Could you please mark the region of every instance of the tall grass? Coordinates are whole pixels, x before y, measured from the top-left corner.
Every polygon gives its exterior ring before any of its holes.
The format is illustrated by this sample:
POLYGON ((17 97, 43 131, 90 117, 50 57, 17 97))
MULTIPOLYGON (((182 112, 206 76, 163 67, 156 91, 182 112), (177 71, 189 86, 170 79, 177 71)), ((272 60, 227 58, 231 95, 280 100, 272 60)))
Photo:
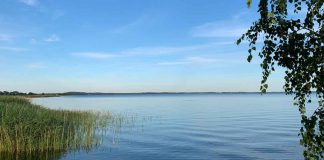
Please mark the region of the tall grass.
POLYGON ((112 116, 109 113, 103 114, 94 113, 92 112, 59 110, 53 110, 45 108, 41 106, 32 104, 28 99, 20 97, 14 97, 0 96, 0 153, 12 153, 17 155, 21 154, 44 153, 54 153, 78 149, 88 150, 99 145, 101 141, 101 136, 98 135, 98 129, 103 128, 112 120, 112 116))

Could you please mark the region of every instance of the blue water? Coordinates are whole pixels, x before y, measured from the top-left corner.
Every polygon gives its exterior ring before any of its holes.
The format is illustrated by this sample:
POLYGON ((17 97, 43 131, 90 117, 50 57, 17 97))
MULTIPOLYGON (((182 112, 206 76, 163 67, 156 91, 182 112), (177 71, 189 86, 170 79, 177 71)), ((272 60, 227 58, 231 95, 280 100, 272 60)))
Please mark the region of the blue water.
POLYGON ((41 98, 33 99, 34 103, 40 104, 50 108, 55 108, 77 110, 96 110, 101 111, 108 110, 114 113, 118 113, 136 118, 135 120, 121 127, 119 131, 114 133, 115 135, 108 133, 104 139, 104 144, 97 149, 94 149, 89 152, 81 151, 73 153, 67 153, 60 159, 99 159, 106 159, 123 160, 136 159, 140 160, 177 159, 240 159, 302 159, 302 149, 299 143, 298 133, 300 126, 300 120, 298 109, 292 105, 292 97, 281 94, 271 94, 267 95, 251 94, 201 94, 197 95, 148 95, 102 96, 69 96, 63 97, 41 98))

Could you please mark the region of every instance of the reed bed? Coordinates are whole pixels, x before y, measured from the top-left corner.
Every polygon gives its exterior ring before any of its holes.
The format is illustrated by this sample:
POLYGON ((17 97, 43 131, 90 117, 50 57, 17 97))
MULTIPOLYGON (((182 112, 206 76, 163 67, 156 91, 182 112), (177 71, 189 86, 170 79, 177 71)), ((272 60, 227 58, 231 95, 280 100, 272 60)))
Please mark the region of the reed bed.
POLYGON ((105 130, 108 125, 111 121, 115 121, 111 114, 109 112, 103 113, 98 113, 87 111, 85 111, 52 110, 38 105, 32 104, 28 99, 21 97, 0 96, 0 153, 26 154, 39 153, 52 153, 63 152, 78 149, 88 150, 101 144, 100 130, 105 130))

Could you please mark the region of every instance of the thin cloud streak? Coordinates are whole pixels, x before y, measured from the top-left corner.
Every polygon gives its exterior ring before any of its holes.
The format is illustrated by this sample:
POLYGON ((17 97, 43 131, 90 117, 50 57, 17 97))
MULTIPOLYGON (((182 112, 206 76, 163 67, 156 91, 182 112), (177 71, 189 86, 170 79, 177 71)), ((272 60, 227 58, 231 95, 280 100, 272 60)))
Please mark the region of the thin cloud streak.
POLYGON ((245 59, 246 58, 233 59, 232 56, 236 54, 239 55, 238 53, 233 53, 229 55, 227 54, 224 58, 224 55, 220 57, 210 56, 192 56, 183 58, 178 60, 172 61, 165 61, 157 63, 157 65, 171 66, 176 65, 216 65, 218 66, 233 65, 246 63, 248 63, 244 61, 245 59))
POLYGON ((113 53, 111 52, 77 52, 71 53, 72 56, 76 56, 80 57, 96 59, 106 59, 120 57, 142 56, 148 56, 163 55, 181 53, 197 50, 202 49, 204 49, 221 45, 234 45, 234 42, 229 42, 223 41, 221 42, 217 42, 205 44, 187 46, 171 47, 141 47, 129 49, 118 52, 113 53))
POLYGON ((46 42, 50 42, 49 43, 53 42, 57 42, 60 41, 60 37, 55 34, 53 34, 43 40, 46 42))
POLYGON ((247 31, 253 20, 252 19, 248 19, 245 17, 253 17, 250 12, 242 11, 244 12, 239 12, 237 13, 227 20, 221 20, 217 21, 209 22, 193 27, 191 31, 191 35, 194 37, 216 38, 237 38, 239 37, 247 31))
POLYGON ((127 50, 121 52, 121 54, 130 56, 141 55, 159 55, 175 53, 189 51, 206 48, 213 46, 215 44, 204 44, 202 45, 182 46, 178 47, 140 47, 127 50))
POLYGON ((6 34, 0 34, 0 41, 2 41, 11 42, 14 38, 14 36, 6 34))
POLYGON ((234 22, 209 22, 211 23, 206 23, 202 25, 193 28, 193 29, 191 33, 193 37, 205 37, 209 38, 214 37, 239 37, 248 30, 248 25, 246 25, 238 24, 234 22))
POLYGON ((108 59, 118 57, 117 55, 107 53, 103 52, 78 52, 74 53, 71 53, 71 55, 81 57, 95 59, 108 59))
POLYGON ((29 6, 36 6, 38 2, 38 0, 21 0, 19 1, 29 6))
POLYGON ((133 29, 141 25, 141 24, 145 24, 145 20, 148 18, 146 16, 142 16, 129 23, 119 27, 111 31, 114 33, 123 33, 133 29))
POLYGON ((4 46, 0 46, 0 50, 10 51, 13 52, 18 52, 29 51, 29 49, 27 48, 11 47, 4 46))
POLYGON ((161 62, 157 64, 159 65, 179 65, 196 64, 209 64, 217 62, 217 59, 211 58, 202 57, 198 56, 193 56, 195 57, 187 57, 182 60, 178 61, 165 62, 161 62))
POLYGON ((40 63, 29 63, 31 64, 27 64, 26 67, 30 69, 41 69, 46 68, 44 64, 40 63))

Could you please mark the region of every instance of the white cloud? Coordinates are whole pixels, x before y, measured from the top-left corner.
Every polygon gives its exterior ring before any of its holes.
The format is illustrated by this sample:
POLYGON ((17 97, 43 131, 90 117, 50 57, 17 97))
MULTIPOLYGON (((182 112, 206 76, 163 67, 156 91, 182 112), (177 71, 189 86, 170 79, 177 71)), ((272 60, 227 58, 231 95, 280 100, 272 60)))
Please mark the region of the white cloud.
POLYGON ((38 1, 39 0, 21 0, 19 1, 25 4, 30 6, 34 6, 37 5, 38 1))
POLYGON ((106 59, 118 57, 117 55, 107 53, 103 52, 76 52, 78 53, 73 53, 70 55, 77 56, 86 58, 97 59, 106 59))
POLYGON ((146 22, 147 17, 146 16, 142 16, 130 22, 112 30, 113 33, 123 33, 130 30, 135 28, 146 22))
POLYGON ((27 64, 26 67, 30 69, 40 69, 45 68, 45 65, 41 63, 29 63, 31 64, 27 64))
POLYGON ((193 28, 192 32, 192 36, 197 37, 239 37, 248 30, 248 25, 246 25, 240 24, 234 21, 221 21, 219 22, 211 22, 203 24, 199 26, 193 28))
POLYGON ((157 55, 168 54, 184 52, 189 51, 201 49, 206 48, 213 46, 215 46, 215 43, 208 43, 210 44, 195 45, 187 46, 169 47, 142 47, 134 48, 120 52, 123 55, 133 56, 134 55, 157 55))
POLYGON ((44 39, 44 41, 49 42, 55 42, 60 41, 60 37, 55 34, 53 34, 48 37, 44 39))
POLYGON ((191 31, 191 35, 194 37, 210 37, 208 38, 214 37, 219 38, 228 37, 232 37, 237 38, 239 37, 246 32, 251 25, 254 20, 255 16, 253 12, 241 11, 233 15, 229 18, 228 19, 209 22, 193 27, 191 31))
POLYGON ((36 44, 38 42, 35 38, 31 38, 33 39, 30 39, 30 43, 32 44, 36 44))
POLYGON ((176 60, 167 61, 163 61, 156 64, 160 65, 167 65, 165 66, 172 65, 204 65, 223 66, 234 65, 247 63, 246 60, 245 56, 244 56, 239 52, 232 52, 230 53, 225 53, 227 54, 222 53, 218 53, 202 56, 191 56, 176 60), (234 59, 233 58, 234 56, 238 57, 234 59))
POLYGON ((140 47, 128 49, 118 52, 79 52, 71 53, 71 55, 76 56, 87 58, 98 59, 106 59, 118 57, 142 56, 153 56, 157 55, 174 54, 186 53, 192 51, 204 49, 221 45, 229 45, 233 44, 234 46, 234 42, 230 42, 223 41, 221 42, 210 43, 204 44, 185 46, 169 47, 140 47))
POLYGON ((157 64, 161 65, 179 65, 196 64, 209 64, 218 62, 219 60, 214 58, 202 57, 198 56, 195 56, 191 57, 187 57, 181 60, 175 61, 165 62, 161 62, 157 64))
POLYGON ((14 36, 6 34, 0 34, 0 41, 5 41, 9 42, 13 40, 14 38, 14 36))
POLYGON ((20 52, 27 51, 30 49, 24 48, 12 47, 4 46, 0 46, 0 50, 10 51, 15 52, 20 52))

